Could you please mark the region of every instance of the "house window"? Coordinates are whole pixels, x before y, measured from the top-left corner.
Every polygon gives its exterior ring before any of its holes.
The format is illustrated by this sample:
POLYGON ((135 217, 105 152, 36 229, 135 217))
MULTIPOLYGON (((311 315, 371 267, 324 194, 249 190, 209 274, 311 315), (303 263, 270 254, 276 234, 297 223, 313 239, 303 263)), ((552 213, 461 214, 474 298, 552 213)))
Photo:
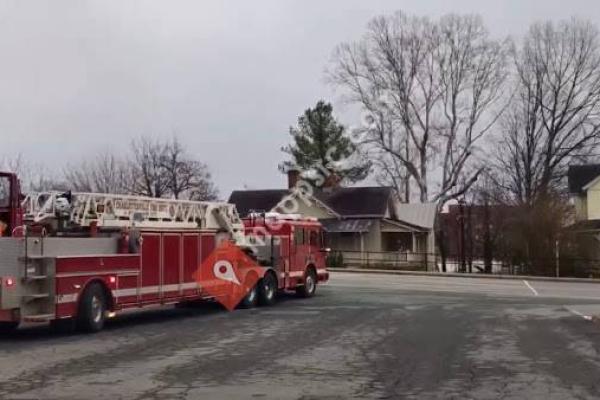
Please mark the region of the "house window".
POLYGON ((383 251, 406 252, 412 251, 413 245, 413 237, 412 233, 408 232, 383 232, 382 235, 382 247, 383 251))

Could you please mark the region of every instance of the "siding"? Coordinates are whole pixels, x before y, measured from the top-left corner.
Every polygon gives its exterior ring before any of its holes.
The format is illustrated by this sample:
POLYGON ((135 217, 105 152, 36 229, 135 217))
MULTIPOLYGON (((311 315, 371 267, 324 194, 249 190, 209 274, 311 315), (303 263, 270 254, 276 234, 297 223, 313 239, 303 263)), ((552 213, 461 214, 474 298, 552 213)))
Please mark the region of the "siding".
POLYGON ((587 191, 587 219, 600 219, 600 180, 594 186, 590 187, 587 191))
POLYGON ((587 197, 584 195, 577 195, 577 196, 573 198, 574 202, 576 218, 578 221, 583 220, 587 220, 588 218, 587 207, 587 197))

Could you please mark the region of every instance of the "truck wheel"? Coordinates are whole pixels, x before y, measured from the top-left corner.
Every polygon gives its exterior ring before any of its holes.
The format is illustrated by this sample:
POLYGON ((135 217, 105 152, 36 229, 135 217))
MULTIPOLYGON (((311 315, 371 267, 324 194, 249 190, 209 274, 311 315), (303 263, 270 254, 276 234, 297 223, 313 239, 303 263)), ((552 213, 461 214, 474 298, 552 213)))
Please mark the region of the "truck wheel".
POLYGON ((88 332, 99 332, 104 326, 105 321, 106 303, 105 294, 101 285, 97 283, 92 283, 85 291, 82 296, 79 306, 79 310, 77 320, 77 325, 79 329, 88 332))
POLYGON ((304 280, 304 285, 296 287, 296 293, 300 296, 304 298, 308 298, 314 296, 316 291, 317 279, 314 269, 309 268, 306 273, 304 280))
POLYGON ((268 273, 258 282, 258 300, 261 305, 269 306, 274 304, 276 300, 276 296, 278 285, 276 277, 272 273, 268 273))
POLYGON ((6 334, 12 332, 17 329, 18 325, 19 327, 19 322, 11 321, 4 321, 0 322, 0 334, 6 334))
POLYGON ((258 289, 256 284, 248 293, 241 302, 240 304, 240 308, 248 309, 256 306, 258 302, 258 289))

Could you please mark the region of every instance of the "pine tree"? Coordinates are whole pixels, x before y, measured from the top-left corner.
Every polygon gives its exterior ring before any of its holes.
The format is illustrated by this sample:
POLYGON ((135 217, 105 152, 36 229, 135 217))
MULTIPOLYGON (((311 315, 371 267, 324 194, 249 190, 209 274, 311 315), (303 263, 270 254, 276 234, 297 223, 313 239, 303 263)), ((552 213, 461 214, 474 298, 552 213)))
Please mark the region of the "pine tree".
POLYGON ((291 170, 298 170, 302 172, 303 178, 310 181, 316 186, 321 186, 328 178, 333 177, 338 181, 354 183, 366 178, 370 170, 371 162, 361 160, 355 145, 347 134, 344 126, 338 123, 333 115, 333 109, 331 104, 321 100, 312 108, 307 109, 298 119, 298 127, 290 127, 290 134, 294 140, 292 144, 282 148, 282 151, 291 156, 291 160, 283 162, 279 167, 281 171, 285 173, 291 170))

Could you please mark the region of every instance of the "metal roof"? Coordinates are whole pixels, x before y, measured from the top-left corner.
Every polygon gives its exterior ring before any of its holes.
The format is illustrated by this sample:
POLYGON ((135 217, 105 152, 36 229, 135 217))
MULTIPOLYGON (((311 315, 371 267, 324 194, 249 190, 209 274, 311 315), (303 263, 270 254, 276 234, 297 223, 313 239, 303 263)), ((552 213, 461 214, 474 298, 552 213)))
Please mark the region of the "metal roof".
POLYGON ((428 229, 433 229, 434 227, 437 210, 436 204, 432 203, 397 203, 396 206, 397 217, 400 221, 428 229))
POLYGON ((321 221, 326 231, 332 233, 364 233, 369 232, 373 224, 373 220, 369 219, 347 219, 343 220, 331 219, 326 220, 321 221))

